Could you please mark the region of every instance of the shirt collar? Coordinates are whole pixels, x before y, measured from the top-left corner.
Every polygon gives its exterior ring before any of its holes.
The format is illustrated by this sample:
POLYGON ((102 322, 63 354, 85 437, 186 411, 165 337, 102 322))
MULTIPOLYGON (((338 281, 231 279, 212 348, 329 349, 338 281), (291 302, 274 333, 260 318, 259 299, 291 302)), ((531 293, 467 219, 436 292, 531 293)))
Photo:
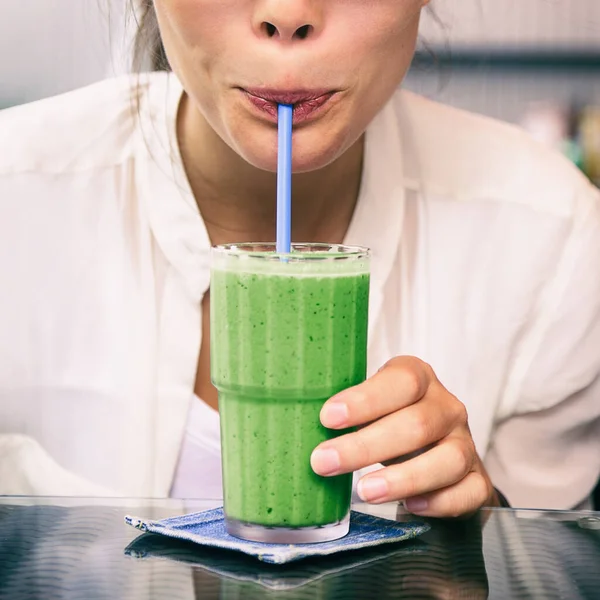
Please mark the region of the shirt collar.
POLYGON ((403 183, 403 169, 402 152, 399 123, 392 99, 378 114, 369 126, 366 132, 361 190, 355 211, 345 240, 347 244, 365 246, 371 248, 371 275, 369 321, 369 341, 371 341, 383 302, 383 289, 396 261, 404 221, 405 189, 403 183))
POLYGON ((154 74, 143 82, 139 131, 140 154, 144 157, 136 166, 137 182, 147 208, 151 228, 157 242, 169 263, 174 267, 182 278, 190 295, 195 301, 200 302, 209 285, 210 241, 185 171, 177 139, 177 115, 183 91, 181 84, 174 74, 154 74))

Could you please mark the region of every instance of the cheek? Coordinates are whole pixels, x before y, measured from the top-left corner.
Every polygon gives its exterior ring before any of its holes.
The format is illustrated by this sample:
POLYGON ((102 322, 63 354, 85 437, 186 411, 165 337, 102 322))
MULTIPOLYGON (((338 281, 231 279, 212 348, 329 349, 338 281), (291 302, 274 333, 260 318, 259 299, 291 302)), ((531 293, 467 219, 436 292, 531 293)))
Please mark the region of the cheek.
POLYGON ((229 45, 229 27, 237 20, 246 0, 155 0, 155 7, 165 48, 172 65, 176 64, 186 68, 188 64, 197 68, 201 64, 217 59, 229 45))
POLYGON ((164 45, 171 67, 202 114, 211 121, 218 120, 220 110, 219 87, 215 82, 221 65, 226 64, 228 54, 231 50, 229 28, 236 20, 234 16, 245 0, 155 0, 155 6, 164 45))
POLYGON ((357 18, 349 25, 355 50, 354 54, 360 53, 360 69, 366 72, 378 71, 394 74, 411 60, 418 31, 420 16, 419 3, 407 3, 399 9, 399 2, 394 2, 395 8, 382 8, 375 14, 364 14, 361 27, 361 19, 357 18))
POLYGON ((364 119, 370 120, 383 106, 401 83, 412 61, 418 32, 420 11, 417 3, 412 3, 412 11, 405 7, 402 11, 397 10, 400 3, 395 3, 395 10, 380 10, 375 18, 373 15, 367 27, 361 28, 353 24, 354 48, 349 59, 355 61, 354 67, 356 72, 360 106, 356 107, 362 125, 366 126, 364 119))

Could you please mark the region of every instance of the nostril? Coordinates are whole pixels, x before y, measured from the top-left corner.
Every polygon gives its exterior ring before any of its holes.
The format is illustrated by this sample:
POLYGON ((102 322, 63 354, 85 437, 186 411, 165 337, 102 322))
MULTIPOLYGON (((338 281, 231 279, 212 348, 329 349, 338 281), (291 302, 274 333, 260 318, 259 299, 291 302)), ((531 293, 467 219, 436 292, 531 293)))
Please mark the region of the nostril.
POLYGON ((309 34, 313 26, 309 25, 304 25, 297 29, 294 35, 294 37, 296 37, 300 39, 305 39, 309 34))
MULTIPOLYGON (((278 37, 280 36, 280 32, 276 26, 270 22, 264 21, 261 26, 261 28, 263 31, 269 38, 278 37)), ((308 24, 300 27, 295 30, 293 34, 293 39, 298 39, 303 40, 307 38, 311 33, 313 29, 313 26, 308 24)))
POLYGON ((264 28, 269 38, 270 37, 274 37, 277 33, 277 29, 273 24, 266 22, 263 23, 263 28, 264 28))

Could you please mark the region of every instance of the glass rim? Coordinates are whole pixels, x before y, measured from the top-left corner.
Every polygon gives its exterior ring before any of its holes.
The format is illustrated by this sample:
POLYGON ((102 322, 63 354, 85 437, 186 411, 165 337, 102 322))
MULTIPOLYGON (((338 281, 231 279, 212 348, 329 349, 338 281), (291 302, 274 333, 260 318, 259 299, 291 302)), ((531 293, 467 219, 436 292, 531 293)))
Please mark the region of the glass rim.
POLYGON ((220 256, 268 260, 278 260, 283 257, 293 261, 328 260, 362 260, 369 259, 372 251, 366 247, 352 245, 323 243, 318 242, 312 243, 291 243, 292 253, 276 253, 276 242, 244 242, 240 243, 219 244, 212 246, 211 251, 220 256))

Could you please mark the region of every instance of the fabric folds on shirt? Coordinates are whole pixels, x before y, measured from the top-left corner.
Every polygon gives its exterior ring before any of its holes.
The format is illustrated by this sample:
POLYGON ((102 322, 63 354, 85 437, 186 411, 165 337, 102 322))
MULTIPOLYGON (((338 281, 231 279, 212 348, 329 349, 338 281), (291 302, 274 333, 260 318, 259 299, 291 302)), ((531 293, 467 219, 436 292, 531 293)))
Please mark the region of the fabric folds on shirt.
MULTIPOLYGON (((160 73, 108 80, 74 92, 0 113, 0 339, 0 454, 0 493, 27 485, 27 493, 70 493, 52 471, 51 464, 93 489, 128 496, 167 496, 185 456, 182 446, 192 401, 201 335, 200 301, 209 286, 209 240, 183 168, 176 136, 176 116, 183 89, 174 74, 160 73), (15 453, 14 440, 31 440, 41 463, 15 453)), ((369 327, 369 375, 394 355, 413 354, 431 364, 442 383, 466 405, 476 446, 496 484, 514 506, 566 508, 584 501, 600 472, 600 408, 597 385, 600 368, 600 222, 598 191, 564 158, 536 144, 517 128, 451 108, 399 90, 367 128, 360 196, 345 242, 373 248, 369 327)), ((216 475, 206 475, 201 492, 216 489, 216 475)), ((200 427, 217 428, 217 419, 207 418, 200 427)))

